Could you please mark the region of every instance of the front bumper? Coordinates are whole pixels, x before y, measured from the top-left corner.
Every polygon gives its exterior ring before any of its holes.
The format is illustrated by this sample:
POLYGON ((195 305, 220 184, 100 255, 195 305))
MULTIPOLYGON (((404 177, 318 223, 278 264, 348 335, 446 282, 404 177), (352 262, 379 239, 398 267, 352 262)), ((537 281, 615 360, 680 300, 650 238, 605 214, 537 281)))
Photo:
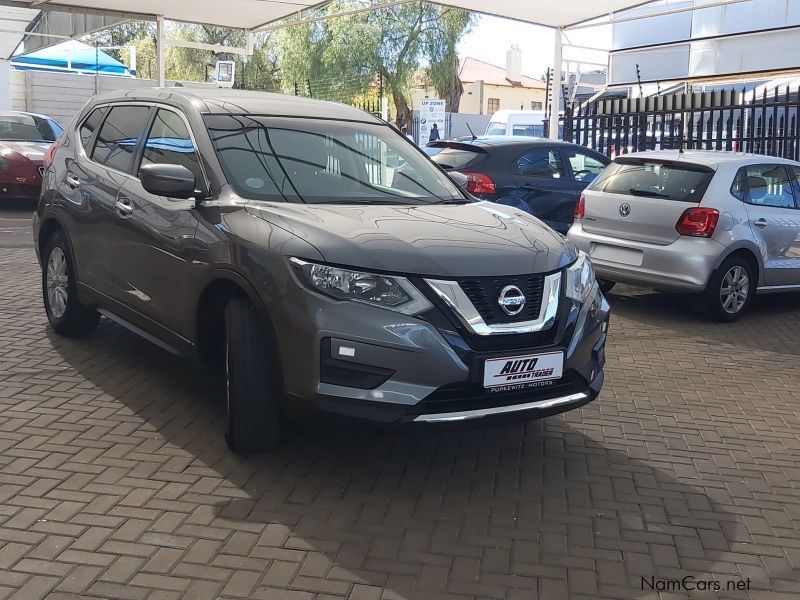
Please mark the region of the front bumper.
POLYGON ((586 232, 581 224, 577 222, 570 230, 567 237, 576 247, 589 255, 595 268, 598 278, 670 291, 694 293, 704 291, 710 276, 718 264, 725 247, 711 239, 681 236, 671 244, 660 245, 622 239, 586 232), (611 260, 603 256, 612 256, 616 253, 621 257, 617 260, 611 260))
POLYGON ((386 423, 440 423, 497 417, 532 418, 568 411, 595 399, 602 388, 609 305, 597 288, 591 301, 582 307, 562 296, 556 325, 546 332, 475 339, 462 330, 457 319, 431 295, 434 309, 416 318, 354 302, 337 302, 305 289, 296 289, 280 303, 284 313, 273 319, 284 368, 284 387, 288 403, 321 411, 386 423), (540 387, 493 393, 482 388, 483 366, 487 359, 548 352, 554 350, 564 351, 564 378, 540 387))

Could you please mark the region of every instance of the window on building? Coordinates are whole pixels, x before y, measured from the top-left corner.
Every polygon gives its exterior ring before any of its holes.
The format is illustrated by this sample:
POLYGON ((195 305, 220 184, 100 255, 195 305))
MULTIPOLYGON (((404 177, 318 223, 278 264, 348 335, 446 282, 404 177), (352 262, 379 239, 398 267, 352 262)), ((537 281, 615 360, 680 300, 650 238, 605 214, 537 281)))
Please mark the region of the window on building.
POLYGON ((531 104, 531 110, 539 111, 543 110, 543 102, 539 101, 532 101, 531 104))
POLYGON ((488 98, 488 114, 492 115, 500 109, 500 99, 494 98, 488 98))

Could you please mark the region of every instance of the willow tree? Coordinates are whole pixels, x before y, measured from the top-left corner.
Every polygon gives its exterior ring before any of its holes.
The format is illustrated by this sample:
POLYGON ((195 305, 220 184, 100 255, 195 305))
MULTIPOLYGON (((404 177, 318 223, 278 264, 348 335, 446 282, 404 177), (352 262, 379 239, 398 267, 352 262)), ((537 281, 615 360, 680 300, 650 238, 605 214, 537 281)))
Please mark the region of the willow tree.
MULTIPOLYGON (((472 17, 462 10, 424 3, 406 4, 299 25, 282 30, 276 39, 284 88, 289 91, 295 82, 307 89, 309 82, 313 96, 315 82, 323 82, 324 89, 329 90, 338 85, 344 89, 344 95, 359 96, 380 77, 395 106, 398 125, 408 123, 411 117, 410 92, 413 75, 423 66, 430 65, 433 81, 451 81, 457 76, 456 46, 471 25, 472 17)), ((322 9, 323 16, 363 6, 359 1, 339 0, 322 9)))

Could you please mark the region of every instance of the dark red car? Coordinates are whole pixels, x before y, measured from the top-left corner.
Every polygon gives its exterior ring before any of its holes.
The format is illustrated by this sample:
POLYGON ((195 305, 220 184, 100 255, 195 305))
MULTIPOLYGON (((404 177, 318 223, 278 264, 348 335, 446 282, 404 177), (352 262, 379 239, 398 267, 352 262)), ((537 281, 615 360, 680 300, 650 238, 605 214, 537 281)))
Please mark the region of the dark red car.
POLYGON ((38 201, 41 190, 44 156, 47 151, 63 132, 62 128, 53 120, 46 116, 22 112, 0 112, 0 200, 25 200, 38 201))

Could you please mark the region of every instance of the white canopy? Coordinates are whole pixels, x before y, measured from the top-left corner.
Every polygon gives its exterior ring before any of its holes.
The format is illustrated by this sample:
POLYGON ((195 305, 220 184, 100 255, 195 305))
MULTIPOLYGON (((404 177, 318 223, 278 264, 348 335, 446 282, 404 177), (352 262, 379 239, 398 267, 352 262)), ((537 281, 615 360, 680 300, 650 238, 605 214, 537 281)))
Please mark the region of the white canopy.
MULTIPOLYGON (((318 0, 225 0, 221 2, 206 0, 74 0, 0 0, 0 5, 10 5, 45 10, 49 8, 75 8, 124 13, 128 15, 159 16, 172 20, 254 30, 308 8, 327 4, 318 0)), ((431 3, 455 6, 472 11, 504 17, 551 27, 565 27, 645 3, 641 0, 577 0, 562 2, 551 0, 435 0, 431 3)))

